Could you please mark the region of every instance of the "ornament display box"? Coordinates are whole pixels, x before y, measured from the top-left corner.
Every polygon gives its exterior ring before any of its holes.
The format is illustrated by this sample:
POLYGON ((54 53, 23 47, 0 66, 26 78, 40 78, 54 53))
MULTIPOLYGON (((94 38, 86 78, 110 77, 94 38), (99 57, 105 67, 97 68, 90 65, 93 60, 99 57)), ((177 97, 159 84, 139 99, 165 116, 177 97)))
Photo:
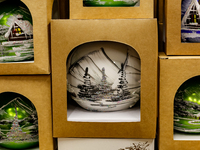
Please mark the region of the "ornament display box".
MULTIPOLYGON (((156 19, 106 19, 104 20, 52 20, 51 25, 51 29, 52 51, 51 55, 52 63, 52 77, 53 111, 53 124, 54 128, 53 133, 53 137, 89 137, 142 138, 155 138, 156 130, 157 104, 157 61, 158 57, 157 52, 157 26, 156 19), (77 103, 84 105, 81 107, 76 105, 72 98, 76 97, 78 98, 76 93, 69 95, 68 92, 73 93, 73 89, 78 85, 72 85, 71 81, 76 79, 85 80, 85 82, 90 83, 90 74, 92 83, 95 79, 100 69, 100 81, 104 86, 112 76, 116 76, 112 71, 120 59, 127 60, 125 56, 128 56, 127 49, 131 50, 132 47, 140 58, 134 57, 141 61, 141 72, 138 70, 136 74, 141 74, 141 83, 140 100, 132 109, 126 109, 118 111, 112 111, 120 107, 123 101, 119 101, 113 105, 111 101, 107 98, 103 100, 93 102, 80 99, 74 99, 77 103), (80 57, 80 60, 74 59, 79 65, 69 65, 68 59, 72 56, 80 57), (76 67, 80 65, 83 66, 85 74, 82 79, 82 69, 76 67), (98 107, 102 108, 104 112, 96 112, 100 109, 94 109, 98 107), (88 61, 89 63, 88 68, 84 66, 88 61), (102 66, 103 63, 103 68, 96 69, 97 66, 102 66), (68 75, 70 78, 67 86, 67 79, 68 75), (82 108, 83 106, 84 108, 96 111, 89 111, 82 108), (74 68, 75 73, 68 68, 74 68), (73 74, 77 77, 72 78, 71 74, 73 74), (74 48, 80 50, 74 52, 74 48), (62 38, 58 37, 62 34, 62 38), (85 52, 85 56, 81 54, 85 52), (112 66, 108 70, 108 66, 112 66), (117 61, 112 62, 113 59, 117 61), (90 108, 92 104, 93 108, 90 108), (125 45, 125 47, 120 45, 125 45), (93 72, 94 69, 96 73, 93 72)), ((109 86, 105 86, 104 90, 109 90, 109 86)), ((79 95, 85 94, 80 89, 79 95)), ((135 59, 129 62, 137 62, 135 59)), ((97 99, 103 95, 100 93, 97 99)), ((130 75, 127 74, 128 79, 130 75)))
POLYGON ((150 150, 154 150, 154 139, 114 139, 92 138, 58 138, 58 150, 65 150, 66 148, 68 149, 79 150, 80 148, 83 150, 94 150, 92 149, 100 150, 104 149, 105 150, 116 150, 135 149, 139 149, 146 150, 146 149, 150 150))
MULTIPOLYGON (((11 19, 15 19, 15 23, 20 29, 16 32, 20 31, 12 41, 10 39, 6 42, 4 42, 4 47, 0 46, 0 75, 31 74, 50 74, 50 57, 49 52, 50 54, 49 41, 49 25, 51 17, 52 6, 53 0, 49 1, 45 0, 31 0, 33 1, 25 0, 21 0, 16 1, 10 0, 5 1, 1 2, 1 7, 5 3, 9 3, 5 6, 8 7, 9 13, 6 8, 2 8, 0 13, 1 13, 0 26, 6 30, 10 27, 1 23, 8 19, 7 24, 12 23, 11 19), (16 5, 20 3, 19 11, 16 8, 12 10, 9 9, 16 5), (20 35, 25 33, 25 40, 19 39, 20 35), (12 56, 15 52, 16 56, 12 57, 8 53, 5 58, 5 52, 7 53, 12 52, 12 56), (30 15, 29 19, 31 20, 31 24, 27 20, 27 10, 30 15), (20 14, 23 18, 23 20, 16 19, 20 14), (27 49, 29 49, 32 48, 30 54, 30 49, 27 57, 26 55, 27 49), (12 44, 16 44, 14 48, 10 50, 12 44), (27 29, 26 28, 27 25, 32 26, 27 29), (6 48, 10 51, 5 51, 6 48), (23 8, 20 6, 24 4, 23 8), (28 62, 25 58, 29 59, 28 62), (5 12, 1 12, 4 10, 5 9, 5 12), (30 37, 31 39, 26 40, 30 37)), ((4 33, 1 28, 1 41, 4 33)), ((15 32, 13 28, 17 28, 13 26, 12 31, 14 33, 13 36, 15 36, 15 32)), ((11 30, 11 25, 10 28, 8 32, 11 30)), ((6 38, 2 40, 7 40, 6 38)))
MULTIPOLYGON (((119 7, 121 6, 115 7, 96 7, 92 6, 88 7, 87 6, 83 6, 83 1, 85 0, 69 0, 70 2, 70 19, 114 19, 141 18, 153 18, 154 16, 154 0, 149 0, 145 1, 143 0, 139 0, 138 3, 139 6, 125 7, 119 7)), ((104 2, 98 1, 98 3, 102 3, 104 2)), ((107 0, 109 1, 111 0, 107 0)))
POLYGON ((166 22, 165 29, 166 32, 165 37, 165 51, 167 55, 200 55, 199 46, 200 46, 199 39, 199 17, 197 12, 199 12, 199 4, 197 0, 188 0, 190 1, 184 0, 178 0, 175 6, 174 1, 170 0, 165 0, 165 24, 166 22), (193 21, 189 22, 189 23, 186 21, 190 19, 190 18, 194 18, 193 21), (193 14, 191 13, 194 12, 193 14))
POLYGON ((198 64, 200 63, 200 56, 166 56, 162 51, 159 55, 160 71, 160 80, 159 87, 160 91, 159 96, 159 128, 158 132, 159 136, 158 140, 159 150, 165 150, 174 149, 179 150, 198 149, 200 148, 199 139, 200 139, 198 114, 199 110, 199 99, 194 97, 193 101, 189 101, 193 97, 199 96, 199 84, 193 88, 193 86, 185 86, 186 85, 191 85, 199 83, 199 79, 200 71, 198 64), (187 96, 187 99, 185 96, 177 97, 184 92, 187 96), (179 90, 185 87, 184 90, 179 90), (192 82, 189 84, 187 83, 192 82))
POLYGON ((51 112, 51 83, 50 76, 46 75, 45 76, 0 76, 0 109, 1 113, 0 117, 1 127, 0 125, 1 131, 0 149, 23 149, 40 150, 53 150, 52 120, 51 112))

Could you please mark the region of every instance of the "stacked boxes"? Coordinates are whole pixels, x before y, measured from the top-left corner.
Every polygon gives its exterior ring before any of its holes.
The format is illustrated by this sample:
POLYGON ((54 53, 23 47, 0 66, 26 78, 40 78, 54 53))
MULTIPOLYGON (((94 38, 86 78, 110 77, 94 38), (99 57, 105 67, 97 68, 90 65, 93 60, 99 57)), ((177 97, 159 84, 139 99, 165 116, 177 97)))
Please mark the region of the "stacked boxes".
MULTIPOLYGON (((154 140, 156 136, 157 106, 157 86, 158 52, 157 45, 158 41, 157 36, 157 23, 153 13, 154 0, 148 0, 113 1, 113 3, 123 3, 124 7, 97 7, 83 6, 83 3, 89 2, 80 0, 70 1, 70 19, 66 20, 51 20, 52 8, 54 0, 35 0, 31 1, 24 0, 20 1, 6 1, 0 2, 0 45, 0 88, 0 123, 1 131, 0 149, 28 149, 53 150, 53 138, 58 138, 58 150, 63 149, 63 139, 65 148, 74 149, 79 149, 78 145, 82 143, 88 144, 81 149, 95 149, 92 145, 98 144, 100 149, 111 149, 115 148, 124 149, 136 147, 154 149, 154 140), (17 8, 5 7, 5 13, 3 6, 8 6, 12 3, 12 7, 16 6, 18 2, 21 3, 17 8), (50 34, 49 27, 51 21, 51 46, 49 44, 49 38, 50 34), (52 48, 51 53, 51 63, 49 58, 50 54, 50 47, 52 48), (110 141, 108 147, 103 143, 107 143, 110 141), (76 142, 76 148, 72 145, 76 142), (50 102, 52 97, 53 103, 50 102)), ((97 3, 102 4, 99 0, 97 3)))
POLYGON ((10 1, 6 1, 0 2, 1 11, 0 18, 1 37, 0 46, 0 61, 1 59, 0 68, 0 109, 1 113, 0 117, 1 135, 0 149, 16 149, 53 150, 52 120, 51 95, 50 59, 49 32, 49 25, 51 17, 50 12, 48 8, 52 7, 52 1, 40 0, 35 0, 31 1, 27 0, 19 1, 10 1))
MULTIPOLYGON (((84 138, 93 138, 100 143, 104 143, 107 138, 116 142, 114 138, 124 139, 124 145, 126 140, 131 144, 134 140, 145 139, 152 144, 156 134, 157 106, 157 61, 158 57, 157 42, 157 24, 156 19, 153 19, 153 1, 140 1, 138 7, 91 7, 83 6, 84 1, 80 0, 70 0, 70 19, 66 20, 52 20, 51 25, 51 33, 52 49, 51 53, 52 67, 53 121, 53 134, 54 138, 58 138, 58 145, 60 150, 64 147, 71 148, 67 141, 73 141, 77 143, 84 141, 89 145, 94 142, 84 138), (135 99, 133 104, 127 105, 129 99, 135 99), (137 68, 134 73, 128 70, 129 66, 132 68, 137 68), (120 90, 128 94, 121 95, 120 90), (60 144, 65 142, 66 140, 66 145, 60 144), (136 63, 138 66, 131 66, 136 63), (122 87, 130 87, 126 89, 122 87), (123 98, 125 96, 130 98, 123 98), (123 82, 117 81, 118 79, 123 82)), ((101 145, 99 149, 106 149, 101 145)), ((88 149, 88 145, 81 148, 88 149)), ((141 141, 145 146, 145 141, 141 141)))
POLYGON ((194 0, 188 1, 186 0, 178 1, 176 6, 174 2, 170 0, 165 0, 165 7, 165 28, 166 32, 165 39, 165 50, 166 54, 160 53, 159 57, 160 69, 160 76, 159 117, 159 150, 175 149, 179 149, 183 150, 190 149, 199 149, 200 145, 198 144, 200 136, 199 135, 200 131, 199 130, 200 125, 199 120, 199 103, 200 105, 199 96, 199 68, 198 64, 200 60, 200 53, 198 48, 199 44, 199 18, 198 14, 199 10, 199 5, 198 1, 194 0))

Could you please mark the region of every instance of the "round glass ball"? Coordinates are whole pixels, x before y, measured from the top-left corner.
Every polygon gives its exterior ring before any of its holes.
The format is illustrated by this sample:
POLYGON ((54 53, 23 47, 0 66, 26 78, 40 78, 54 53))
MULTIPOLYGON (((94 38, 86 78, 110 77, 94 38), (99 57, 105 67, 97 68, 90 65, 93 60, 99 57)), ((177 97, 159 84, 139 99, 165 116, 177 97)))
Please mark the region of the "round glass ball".
POLYGON ((67 68, 68 72, 67 77, 68 92, 70 92, 72 99, 76 101, 80 106, 88 110, 95 111, 113 111, 126 109, 131 107, 135 105, 140 98, 140 58, 137 52, 131 47, 125 44, 120 43, 116 42, 106 41, 100 41, 98 42, 92 42, 81 45, 72 50, 71 54, 68 58, 67 64, 67 68))
POLYGON ((181 85, 177 92, 175 96, 174 103, 174 129, 182 132, 189 133, 200 133, 200 76, 196 76, 188 80, 181 85))

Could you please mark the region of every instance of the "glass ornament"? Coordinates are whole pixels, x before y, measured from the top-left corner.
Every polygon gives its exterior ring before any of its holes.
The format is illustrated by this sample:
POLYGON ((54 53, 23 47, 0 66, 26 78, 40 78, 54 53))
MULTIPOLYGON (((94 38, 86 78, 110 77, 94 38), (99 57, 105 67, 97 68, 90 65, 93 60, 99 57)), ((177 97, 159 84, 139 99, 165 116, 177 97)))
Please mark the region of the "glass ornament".
POLYGON ((184 42, 199 43, 200 41, 200 7, 199 0, 182 0, 181 7, 181 41, 184 42))
POLYGON ((0 1, 0 63, 7 62, 12 62, 29 61, 33 61, 34 57, 33 38, 33 32, 32 17, 29 10, 25 5, 24 3, 19 0, 6 0, 4 1, 0 1))
POLYGON ((92 42, 81 45, 72 50, 67 62, 67 88, 71 95, 72 99, 76 101, 80 106, 88 110, 95 111, 112 111, 121 110, 133 107, 140 98, 140 58, 137 52, 131 47, 127 45, 121 43, 106 41, 100 42, 92 42))
POLYGON ((39 142, 38 137, 38 119, 36 110, 33 104, 25 97, 19 94, 10 92, 0 93, 0 150, 1 148, 2 147, 8 149, 23 149, 35 147, 38 147, 39 142))
POLYGON ((191 133, 200 133, 200 76, 196 76, 188 80, 181 85, 177 92, 175 96, 174 103, 174 129, 182 132, 191 133))
POLYGON ((128 7, 139 6, 139 4, 140 0, 83 0, 83 6, 92 7, 128 7))

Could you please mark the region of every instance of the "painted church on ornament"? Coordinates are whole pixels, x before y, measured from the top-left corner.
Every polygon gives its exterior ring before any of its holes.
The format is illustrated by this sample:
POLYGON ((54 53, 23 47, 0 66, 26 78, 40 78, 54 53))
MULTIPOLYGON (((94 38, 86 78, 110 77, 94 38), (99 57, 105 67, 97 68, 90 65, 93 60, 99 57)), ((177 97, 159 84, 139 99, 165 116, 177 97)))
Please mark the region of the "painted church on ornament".
POLYGON ((184 26, 188 28, 195 29, 199 28, 200 26, 200 7, 199 0, 192 0, 182 19, 182 23, 181 21, 182 27, 184 26))

